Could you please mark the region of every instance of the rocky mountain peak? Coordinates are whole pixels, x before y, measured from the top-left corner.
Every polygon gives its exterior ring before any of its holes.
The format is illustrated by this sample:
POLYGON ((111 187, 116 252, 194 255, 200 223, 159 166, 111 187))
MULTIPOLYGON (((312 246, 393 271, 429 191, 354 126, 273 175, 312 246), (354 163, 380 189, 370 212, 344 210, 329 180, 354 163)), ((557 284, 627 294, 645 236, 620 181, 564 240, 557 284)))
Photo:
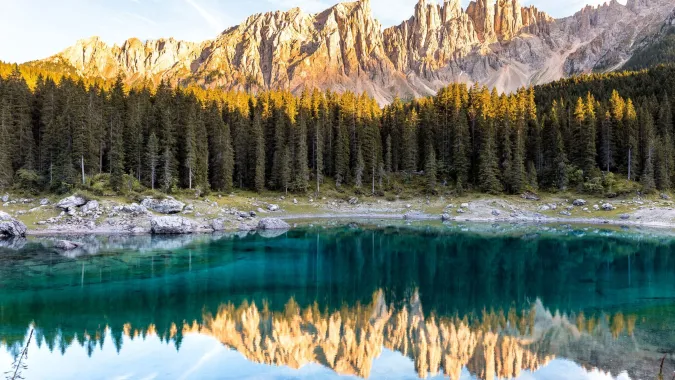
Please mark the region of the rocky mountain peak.
POLYGON ((370 0, 339 3, 317 14, 304 13, 300 8, 252 15, 239 25, 229 28, 212 40, 196 43, 167 39, 143 41, 132 37, 118 46, 110 46, 97 37, 82 40, 50 59, 70 65, 82 75, 111 79, 122 73, 129 83, 149 80, 156 83, 163 79, 175 84, 193 83, 208 88, 255 91, 278 88, 299 92, 306 87, 342 91, 367 92, 381 103, 387 103, 396 96, 407 98, 431 94, 451 82, 481 83, 502 91, 512 91, 522 86, 543 83, 581 72, 612 70, 620 67, 649 36, 659 32, 675 8, 672 0, 628 0, 626 7, 614 0, 597 7, 586 7, 573 16, 556 20, 533 6, 521 7, 521 0, 473 0, 464 11, 459 0, 418 0, 411 17, 400 24, 383 30, 380 23, 372 17, 370 0))

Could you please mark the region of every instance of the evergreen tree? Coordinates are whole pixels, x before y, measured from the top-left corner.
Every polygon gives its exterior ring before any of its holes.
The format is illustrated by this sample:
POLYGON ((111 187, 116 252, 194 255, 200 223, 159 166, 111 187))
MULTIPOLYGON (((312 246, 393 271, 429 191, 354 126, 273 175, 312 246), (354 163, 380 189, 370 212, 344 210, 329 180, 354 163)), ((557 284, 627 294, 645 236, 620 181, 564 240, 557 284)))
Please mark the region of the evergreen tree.
POLYGON ((159 154, 159 142, 155 133, 153 132, 150 136, 148 140, 146 158, 151 187, 154 191, 157 177, 157 168, 160 157, 159 154))
POLYGON ((254 116, 252 124, 252 134, 255 151, 254 152, 254 159, 255 177, 254 184, 257 192, 263 192, 265 185, 265 141, 261 118, 261 113, 256 110, 254 116))
POLYGON ((470 164, 469 158, 470 140, 467 116, 464 109, 462 109, 456 119, 457 121, 455 132, 453 147, 453 171, 455 176, 456 188, 461 195, 468 187, 470 164))
POLYGON ((427 189, 428 192, 433 193, 436 191, 437 179, 437 164, 435 150, 430 144, 427 148, 428 153, 427 158, 425 164, 425 173, 427 189))
POLYGON ((111 91, 110 98, 110 112, 109 116, 110 130, 110 139, 111 143, 109 156, 110 178, 110 184, 115 191, 119 191, 122 188, 123 182, 125 160, 124 157, 124 137, 125 103, 125 96, 123 87, 122 78, 118 76, 115 84, 111 91))
POLYGON ((488 121, 482 111, 478 117, 477 124, 481 132, 482 138, 481 145, 481 149, 479 157, 479 182, 481 190, 487 193, 496 194, 503 190, 498 178, 499 169, 496 156, 496 152, 494 138, 494 129, 491 121, 488 121))
POLYGON ((652 192, 656 187, 654 175, 654 162, 655 148, 654 125, 651 113, 647 108, 643 107, 641 111, 643 149, 644 153, 644 159, 642 175, 640 180, 643 190, 643 192, 648 193, 652 192))

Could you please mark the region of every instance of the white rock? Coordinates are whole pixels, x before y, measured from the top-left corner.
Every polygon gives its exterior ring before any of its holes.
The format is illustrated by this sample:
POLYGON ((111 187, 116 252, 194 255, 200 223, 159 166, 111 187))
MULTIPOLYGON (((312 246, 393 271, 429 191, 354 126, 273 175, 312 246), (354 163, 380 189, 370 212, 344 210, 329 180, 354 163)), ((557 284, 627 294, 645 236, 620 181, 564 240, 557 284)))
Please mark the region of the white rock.
POLYGON ((259 221, 258 225, 258 229, 265 231, 266 230, 285 230, 290 229, 290 225, 284 221, 280 219, 274 218, 264 218, 259 221))
POLYGON ((0 211, 0 238, 7 237, 22 237, 26 235, 27 229, 24 223, 12 217, 8 214, 0 211))
POLYGON ((81 210, 86 213, 88 212, 92 212, 98 210, 99 206, 99 202, 95 200, 93 200, 88 202, 83 206, 82 206, 81 210))
POLYGON ((151 230, 153 234, 188 234, 194 232, 195 226, 191 220, 183 217, 175 216, 161 216, 159 217, 155 217, 151 219, 151 230))
POLYGON ((279 210, 280 209, 278 205, 274 204, 269 204, 267 207, 269 211, 270 211, 274 212, 279 210))
POLYGON ((73 195, 59 201, 56 205, 56 207, 66 210, 76 207, 79 207, 87 203, 87 202, 83 197, 75 195, 73 195))
POLYGON ((174 214, 179 213, 185 208, 185 204, 177 200, 172 197, 168 197, 161 200, 151 198, 147 198, 142 201, 141 205, 150 210, 163 214, 174 214))

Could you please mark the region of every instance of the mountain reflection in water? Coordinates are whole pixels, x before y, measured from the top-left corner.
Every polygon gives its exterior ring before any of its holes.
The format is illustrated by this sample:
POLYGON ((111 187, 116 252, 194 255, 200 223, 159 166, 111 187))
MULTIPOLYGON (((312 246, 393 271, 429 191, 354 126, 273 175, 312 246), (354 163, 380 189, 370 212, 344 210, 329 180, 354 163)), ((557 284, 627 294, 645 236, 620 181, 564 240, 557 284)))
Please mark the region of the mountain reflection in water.
MULTIPOLYGON (((508 233, 499 228, 478 233, 450 227, 353 227, 297 229, 273 238, 253 234, 164 238, 83 237, 88 247, 79 254, 66 256, 49 248, 49 240, 27 241, 19 250, 0 251, 0 343, 11 356, 17 355, 27 338, 27 326, 34 328, 36 349, 31 352, 28 373, 53 355, 62 357, 51 377, 59 378, 69 366, 91 366, 108 342, 117 354, 110 362, 125 367, 141 342, 161 341, 175 348, 176 362, 190 358, 195 340, 204 338, 226 350, 233 349, 251 362, 279 369, 325 370, 331 373, 373 378, 389 377, 398 372, 383 372, 377 364, 399 355, 396 363, 407 361, 416 377, 444 376, 456 379, 471 375, 481 379, 509 378, 533 371, 546 371, 547 363, 569 360, 587 369, 597 368, 617 376, 625 370, 633 378, 655 378, 662 355, 675 349, 675 284, 674 240, 666 237, 567 227, 544 233, 508 233), (87 355, 73 359, 79 345, 87 355)), ((159 349, 155 344, 141 355, 148 366, 160 366, 159 349)), ((668 356, 664 367, 672 372, 672 356, 668 356)))

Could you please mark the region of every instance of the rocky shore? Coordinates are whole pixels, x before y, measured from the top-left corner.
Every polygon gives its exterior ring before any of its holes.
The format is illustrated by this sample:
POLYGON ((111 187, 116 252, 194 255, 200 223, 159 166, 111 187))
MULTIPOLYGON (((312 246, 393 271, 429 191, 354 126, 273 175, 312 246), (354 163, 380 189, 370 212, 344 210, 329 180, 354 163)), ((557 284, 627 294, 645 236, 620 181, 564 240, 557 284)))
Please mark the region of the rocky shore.
POLYGON ((287 221, 299 222, 322 219, 397 219, 412 223, 416 221, 473 222, 607 224, 613 225, 675 228, 675 204, 666 193, 652 199, 634 198, 617 200, 551 197, 543 199, 533 194, 524 194, 519 197, 470 197, 453 199, 437 198, 423 198, 411 200, 388 200, 373 198, 322 199, 277 197, 271 198, 250 198, 236 195, 194 199, 181 199, 170 197, 158 199, 147 197, 137 202, 128 202, 115 198, 90 199, 76 194, 56 199, 29 199, 6 195, 0 198, 0 235, 7 237, 20 237, 25 235, 174 234, 208 233, 222 231, 255 231, 286 230, 292 227, 287 221))

